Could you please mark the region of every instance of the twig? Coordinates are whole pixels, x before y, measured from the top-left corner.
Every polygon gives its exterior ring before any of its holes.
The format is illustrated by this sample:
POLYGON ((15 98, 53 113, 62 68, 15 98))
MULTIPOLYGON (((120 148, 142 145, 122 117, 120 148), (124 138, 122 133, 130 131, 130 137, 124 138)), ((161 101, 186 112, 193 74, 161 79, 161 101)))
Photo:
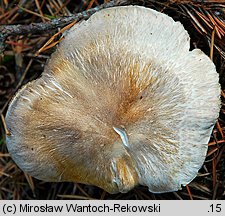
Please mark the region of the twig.
POLYGON ((72 15, 64 17, 62 17, 43 23, 34 23, 27 25, 4 25, 0 26, 0 53, 4 51, 6 44, 5 45, 5 40, 10 36, 22 35, 33 34, 42 34, 47 32, 52 31, 60 27, 62 27, 74 21, 79 21, 82 19, 86 19, 96 12, 102 9, 120 5, 126 5, 131 3, 131 1, 129 0, 113 0, 109 2, 82 12, 72 15))

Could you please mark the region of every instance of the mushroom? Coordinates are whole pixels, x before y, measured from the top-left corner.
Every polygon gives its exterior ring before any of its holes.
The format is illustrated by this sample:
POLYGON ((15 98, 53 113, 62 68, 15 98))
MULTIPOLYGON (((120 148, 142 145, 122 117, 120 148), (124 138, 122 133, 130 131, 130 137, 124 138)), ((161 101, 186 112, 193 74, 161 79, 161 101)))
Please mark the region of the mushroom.
POLYGON ((147 186, 151 192, 158 193, 176 191, 193 180, 201 167, 205 159, 209 139, 220 109, 220 87, 215 66, 212 62, 201 50, 197 49, 190 51, 190 37, 180 22, 176 22, 168 16, 148 8, 137 6, 122 6, 98 11, 88 19, 77 24, 66 33, 65 38, 47 63, 41 77, 28 83, 20 89, 10 103, 6 116, 6 123, 10 133, 6 138, 7 148, 13 159, 20 168, 32 176, 41 180, 54 182, 67 181, 94 185, 104 189, 110 193, 127 192, 139 184, 147 186))

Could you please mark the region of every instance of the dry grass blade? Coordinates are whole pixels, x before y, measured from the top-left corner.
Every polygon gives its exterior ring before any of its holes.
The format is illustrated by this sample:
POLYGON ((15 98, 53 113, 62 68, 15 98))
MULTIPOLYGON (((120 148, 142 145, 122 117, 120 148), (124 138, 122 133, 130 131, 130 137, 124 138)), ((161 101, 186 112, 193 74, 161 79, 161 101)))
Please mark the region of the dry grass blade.
POLYGON ((214 16, 215 21, 219 24, 217 25, 220 25, 223 30, 223 34, 225 31, 225 22, 221 20, 221 19, 216 16, 214 16))
POLYGON ((4 172, 3 173, 0 169, 0 177, 4 176, 12 178, 12 176, 4 172))
POLYGON ((183 200, 181 196, 179 195, 177 194, 179 193, 174 192, 173 193, 178 200, 183 200))
POLYGON ((217 157, 216 164, 217 165, 221 159, 225 151, 225 146, 224 144, 221 148, 219 153, 217 157))
POLYGON ((92 198, 89 196, 90 195, 86 193, 82 188, 82 186, 81 188, 79 184, 76 184, 77 188, 81 191, 82 194, 89 198, 92 198))
POLYGON ((187 13, 191 18, 195 24, 200 30, 201 31, 204 33, 208 33, 207 32, 201 24, 193 14, 189 11, 187 7, 183 5, 183 7, 187 13))
POLYGON ((69 15, 70 13, 68 9, 66 8, 67 4, 71 1, 69 0, 68 0, 63 3, 60 1, 59 0, 60 4, 59 2, 60 6, 58 9, 57 11, 56 9, 55 15, 58 15, 60 11, 61 12, 63 10, 65 15, 69 15))
POLYGON ((213 189, 215 189, 216 184, 217 180, 216 165, 216 159, 215 157, 212 161, 212 173, 213 185, 213 189))
POLYGON ((225 99, 225 94, 222 90, 221 93, 221 94, 224 99, 225 99))
POLYGON ((93 5, 95 1, 96 3, 96 0, 90 0, 90 1, 87 7, 87 10, 91 8, 93 5))
POLYGON ((216 126, 223 140, 224 140, 224 134, 219 122, 218 120, 216 123, 216 126))
POLYGON ((24 174, 24 175, 28 183, 30 188, 31 188, 32 192, 34 193, 35 188, 33 180, 31 176, 25 173, 24 174))
POLYGON ((19 46, 25 48, 31 48, 31 46, 26 45, 22 42, 20 43, 9 40, 8 39, 5 43, 10 45, 19 46))
POLYGON ((217 24, 209 12, 206 11, 206 13, 208 16, 211 22, 214 27, 213 31, 216 31, 217 34, 220 39, 221 39, 224 34, 222 30, 217 24), (221 35, 222 33, 222 37, 221 35))
POLYGON ((216 28, 214 28, 214 31, 213 29, 211 39, 210 52, 210 59, 213 60, 213 54, 214 44, 215 34, 216 28))
POLYGON ((6 135, 10 135, 10 133, 7 128, 6 124, 5 119, 2 113, 0 114, 1 118, 1 122, 2 121, 5 132, 6 135))
POLYGON ((50 21, 51 19, 47 17, 45 17, 42 15, 32 11, 28 9, 24 8, 20 6, 18 6, 20 9, 34 15, 40 17, 44 20, 50 21))
POLYGON ((51 37, 39 50, 35 53, 36 56, 40 54, 42 52, 54 46, 60 42, 60 41, 64 39, 62 38, 60 38, 57 42, 53 42, 56 37, 60 34, 64 32, 66 30, 72 27, 77 21, 73 21, 73 22, 63 28, 58 32, 51 37))
POLYGON ((139 196, 137 197, 140 197, 140 199, 144 199, 151 200, 151 197, 147 194, 140 190, 134 189, 135 193, 139 196))
POLYGON ((35 3, 39 12, 40 15, 43 22, 45 22, 44 16, 42 12, 41 7, 38 0, 35 0, 35 3))
POLYGON ((59 194, 56 196, 62 198, 67 199, 71 199, 86 200, 96 200, 96 199, 89 197, 77 195, 70 195, 62 194, 64 195, 59 194))
POLYGON ((100 199, 100 200, 104 200, 104 199, 106 195, 106 191, 102 191, 102 193, 100 199))
MULTIPOLYGON (((63 40, 63 38, 61 38, 57 41, 53 42, 47 46, 40 48, 42 49, 41 52, 45 51, 53 47, 59 43, 59 42, 63 40)), ((36 54, 36 56, 40 54, 36 53, 35 56, 36 54)))
POLYGON ((193 189, 198 190, 205 194, 210 195, 211 195, 212 191, 213 190, 209 189, 210 188, 206 186, 206 185, 195 182, 193 182, 189 184, 189 188, 190 187, 193 189))
POLYGON ((205 15, 194 9, 195 12, 207 26, 211 29, 213 29, 213 27, 210 23, 210 21, 205 15))
POLYGON ((214 188, 212 200, 215 200, 217 195, 219 183, 217 182, 214 188))
POLYGON ((0 157, 10 157, 10 155, 8 153, 4 154, 6 153, 0 153, 0 157))
POLYGON ((225 0, 202 0, 204 1, 198 0, 170 0, 168 1, 172 3, 183 4, 192 4, 207 3, 225 3, 225 0))
MULTIPOLYGON (((225 52, 224 48, 222 49, 218 46, 216 44, 214 45, 217 50, 219 51, 220 55, 224 60, 225 58, 225 52)), ((220 46, 223 47, 223 45, 220 46)))
POLYGON ((212 155, 217 152, 218 152, 219 148, 218 150, 218 147, 214 147, 212 148, 208 151, 207 156, 208 157, 212 155))
POLYGON ((220 144, 224 144, 225 142, 225 140, 220 140, 218 141, 213 141, 208 143, 208 146, 211 146, 220 144))
POLYGON ((193 200, 193 198, 192 194, 188 185, 186 185, 186 188, 188 192, 190 199, 191 200, 193 200))
POLYGON ((30 59, 29 63, 28 63, 26 68, 25 68, 24 72, 21 77, 21 78, 16 87, 16 90, 19 89, 19 88, 22 84, 28 71, 30 68, 33 61, 33 59, 30 59))
MULTIPOLYGON (((190 17, 190 21, 196 30, 206 38, 210 40, 212 36, 212 31, 215 31, 215 36, 214 47, 220 52, 221 56, 225 59, 225 51, 224 53, 225 47, 224 39, 225 33, 225 6, 224 1, 202 1, 204 2, 191 0, 184 1, 180 0, 180 1, 165 1, 165 3, 160 3, 164 5, 164 9, 167 8, 177 7, 183 12, 185 16, 190 17), (167 6, 169 2, 169 6, 167 6)), ((152 0, 151 0, 151 2, 157 2, 152 0)), ((175 8, 174 11, 176 10, 175 8)))
MULTIPOLYGON (((207 11, 204 7, 199 9, 200 11, 197 10, 194 6, 190 5, 189 6, 194 13, 203 21, 203 24, 206 24, 207 27, 212 30, 215 30, 218 37, 221 39, 224 35, 223 25, 221 25, 222 22, 214 15, 212 13, 209 9, 207 11)), ((184 6, 182 6, 186 8, 186 10, 195 23, 204 33, 208 33, 205 28, 201 25, 197 18, 184 6)))
MULTIPOLYGON (((194 199, 195 198, 199 200, 208 200, 208 198, 203 196, 197 195, 192 195, 194 199)), ((189 194, 184 192, 180 193, 184 196, 189 196, 189 194)))

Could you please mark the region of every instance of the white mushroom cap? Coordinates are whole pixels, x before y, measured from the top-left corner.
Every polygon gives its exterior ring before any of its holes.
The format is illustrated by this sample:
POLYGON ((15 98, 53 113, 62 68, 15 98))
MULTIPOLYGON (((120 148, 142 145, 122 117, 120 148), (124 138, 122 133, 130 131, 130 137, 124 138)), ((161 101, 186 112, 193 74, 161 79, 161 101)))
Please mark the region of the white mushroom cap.
POLYGON ((97 12, 86 21, 81 22, 71 28, 60 45, 47 64, 41 78, 27 84, 18 92, 10 104, 6 117, 7 126, 11 134, 6 139, 8 150, 14 160, 22 170, 39 179, 47 181, 72 181, 96 185, 111 193, 126 192, 138 184, 146 185, 153 192, 164 192, 175 191, 187 184, 196 176, 204 161, 206 155, 208 142, 220 108, 220 86, 218 82, 218 75, 212 61, 201 51, 197 49, 190 51, 190 39, 182 24, 163 14, 150 9, 138 6, 108 8, 97 12))

